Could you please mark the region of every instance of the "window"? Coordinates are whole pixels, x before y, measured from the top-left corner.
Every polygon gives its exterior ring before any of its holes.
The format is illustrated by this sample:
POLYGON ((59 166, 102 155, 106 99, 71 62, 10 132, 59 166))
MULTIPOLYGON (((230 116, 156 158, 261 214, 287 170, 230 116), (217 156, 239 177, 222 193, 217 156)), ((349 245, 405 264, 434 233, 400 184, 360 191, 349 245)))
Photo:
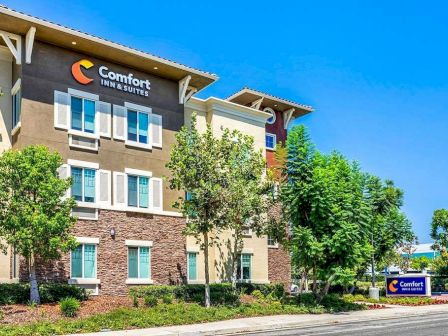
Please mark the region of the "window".
POLYGON ((132 207, 147 208, 149 207, 149 178, 142 176, 128 175, 128 206, 132 207))
POLYGON ((275 123, 276 119, 276 115, 274 110, 268 107, 267 107, 263 109, 263 111, 271 114, 271 117, 267 119, 267 123, 270 124, 271 124, 275 123))
POLYGON ((81 202, 95 203, 95 196, 96 192, 95 185, 95 178, 96 172, 94 169, 90 169, 77 167, 71 167, 72 186, 71 190, 71 194, 74 199, 81 202))
POLYGON ((80 98, 75 96, 71 96, 71 129, 83 132, 90 133, 95 133, 95 101, 83 98, 80 98))
POLYGON ((150 279, 150 248, 141 246, 139 247, 128 247, 128 278, 133 279, 150 279))
POLYGON ((275 150, 276 146, 276 134, 266 133, 265 142, 266 149, 275 150))
POLYGON ((12 129, 14 129, 18 125, 20 121, 21 111, 21 81, 19 78, 11 90, 12 100, 12 129))
POLYGON ((278 245, 276 241, 273 237, 269 236, 268 235, 267 240, 268 247, 278 247, 278 245))
POLYGON ((241 254, 238 264, 237 276, 238 280, 250 280, 251 278, 251 260, 252 255, 250 254, 241 254))
POLYGON ((127 116, 127 123, 128 127, 127 132, 127 140, 129 141, 136 142, 142 144, 148 144, 149 142, 148 136, 149 120, 149 114, 147 113, 128 109, 127 116))
POLYGON ((194 281, 197 280, 197 253, 188 253, 188 276, 188 280, 194 281))
POLYGON ((71 252, 71 278, 96 278, 96 245, 90 244, 81 244, 71 252))

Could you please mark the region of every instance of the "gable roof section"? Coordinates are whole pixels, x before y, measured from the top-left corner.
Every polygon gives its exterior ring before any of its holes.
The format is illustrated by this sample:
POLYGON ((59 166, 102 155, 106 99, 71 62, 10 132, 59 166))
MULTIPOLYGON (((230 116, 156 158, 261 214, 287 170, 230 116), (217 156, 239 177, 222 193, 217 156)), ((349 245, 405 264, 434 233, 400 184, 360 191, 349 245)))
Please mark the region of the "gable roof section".
POLYGON ((256 90, 246 87, 227 98, 226 100, 245 106, 249 106, 250 107, 252 103, 262 98, 263 99, 261 106, 265 107, 269 107, 277 111, 283 112, 289 110, 293 108, 294 110, 293 116, 296 117, 301 116, 314 111, 312 107, 278 97, 256 90))
POLYGON ((68 49, 120 64, 162 77, 178 81, 191 74, 190 86, 195 87, 198 91, 209 85, 218 79, 218 75, 203 71, 145 52, 73 29, 42 19, 13 10, 0 4, 0 29, 12 33, 24 36, 33 25, 36 29, 35 39, 68 49))

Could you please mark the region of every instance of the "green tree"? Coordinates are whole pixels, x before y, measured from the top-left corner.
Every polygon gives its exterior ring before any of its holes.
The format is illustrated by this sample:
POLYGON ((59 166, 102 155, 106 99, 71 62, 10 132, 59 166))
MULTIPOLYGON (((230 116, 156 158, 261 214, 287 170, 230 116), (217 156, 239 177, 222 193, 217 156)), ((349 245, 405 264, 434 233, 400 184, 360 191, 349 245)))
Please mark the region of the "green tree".
POLYGON ((434 241, 433 248, 439 251, 446 251, 448 244, 448 210, 444 209, 435 210, 432 218, 431 229, 431 237, 434 241))
POLYGON ((209 248, 215 245, 219 238, 219 234, 226 227, 225 217, 228 206, 223 201, 228 180, 227 171, 227 158, 228 142, 231 141, 229 132, 225 132, 220 139, 215 138, 209 123, 204 133, 199 133, 196 127, 196 116, 192 115, 191 127, 183 126, 176 136, 176 142, 171 151, 170 161, 166 165, 172 174, 169 179, 170 189, 186 191, 190 197, 180 198, 173 206, 181 210, 187 220, 184 234, 195 237, 204 253, 205 287, 205 303, 206 307, 210 306, 209 248))
POLYGON ((413 270, 422 271, 423 271, 431 266, 431 261, 428 257, 424 256, 419 256, 421 257, 413 258, 411 261, 411 267, 413 270))
POLYGON ((225 204, 226 208, 225 215, 226 229, 229 229, 232 234, 232 238, 229 242, 231 280, 234 289, 236 289, 237 275, 237 266, 243 247, 243 239, 245 230, 249 229, 259 236, 266 233, 268 229, 269 223, 268 211, 273 203, 272 188, 272 184, 266 177, 266 164, 262 152, 254 150, 254 141, 252 137, 245 135, 238 131, 231 131, 224 129, 223 139, 227 139, 227 141, 222 141, 223 150, 226 158, 225 167, 227 182, 224 188, 224 195, 222 200, 225 204))
POLYGON ((432 269, 437 275, 442 276, 448 276, 448 252, 444 251, 442 251, 439 256, 436 257, 432 262, 432 269))
POLYGON ((287 142, 288 157, 287 166, 288 182, 283 185, 281 194, 286 216, 293 228, 293 235, 291 245, 292 261, 313 270, 314 280, 318 277, 324 282, 318 294, 316 280, 313 285, 313 291, 319 299, 326 295, 332 282, 342 270, 355 268, 359 264, 365 262, 371 251, 371 246, 368 238, 369 208, 365 198, 365 175, 360 170, 358 164, 349 162, 339 153, 324 155, 315 150, 304 127, 299 125, 290 131, 287 142))
MULTIPOLYGON (((389 180, 383 181, 378 177, 371 175, 367 175, 366 186, 366 199, 370 209, 369 226, 370 242, 372 246, 372 252, 370 260, 370 265, 372 276, 372 287, 376 287, 375 276, 375 263, 382 263, 384 258, 386 258, 391 251, 397 249, 400 244, 412 239, 413 235, 411 224, 400 208, 403 204, 403 191, 395 186, 393 182, 389 180)), ((367 268, 366 263, 360 266, 360 271, 364 272, 367 268)))
POLYGON ((56 152, 51 152, 44 146, 30 146, 20 151, 14 150, 9 150, 0 155, 0 235, 3 239, 5 244, 2 248, 6 248, 6 244, 12 246, 16 252, 24 257, 28 263, 31 302, 40 303, 40 299, 36 275, 36 260, 48 261, 59 258, 61 252, 66 252, 76 246, 76 242, 69 232, 76 219, 70 215, 75 202, 72 198, 64 198, 66 191, 70 186, 70 180, 59 179, 58 170, 62 163, 60 155, 56 152))

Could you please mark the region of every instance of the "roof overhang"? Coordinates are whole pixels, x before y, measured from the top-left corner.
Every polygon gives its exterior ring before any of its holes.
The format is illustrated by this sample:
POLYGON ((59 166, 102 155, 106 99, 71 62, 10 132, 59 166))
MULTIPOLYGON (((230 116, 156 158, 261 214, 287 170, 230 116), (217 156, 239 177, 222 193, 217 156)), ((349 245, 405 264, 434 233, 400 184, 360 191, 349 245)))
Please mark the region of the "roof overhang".
POLYGON ((163 58, 91 35, 16 11, 0 5, 0 30, 23 36, 29 32, 31 27, 36 27, 35 39, 44 42, 52 44, 60 47, 89 55, 136 69, 161 77, 170 79, 176 81, 180 81, 190 75, 189 86, 193 87, 199 91, 212 83, 218 79, 216 75, 189 67, 163 58))
POLYGON ((285 112, 291 111, 294 118, 307 114, 314 111, 312 107, 293 102, 288 100, 277 97, 255 90, 248 88, 244 88, 231 96, 227 98, 228 101, 245 106, 249 106, 258 105, 260 109, 262 106, 271 108, 276 111, 285 112))

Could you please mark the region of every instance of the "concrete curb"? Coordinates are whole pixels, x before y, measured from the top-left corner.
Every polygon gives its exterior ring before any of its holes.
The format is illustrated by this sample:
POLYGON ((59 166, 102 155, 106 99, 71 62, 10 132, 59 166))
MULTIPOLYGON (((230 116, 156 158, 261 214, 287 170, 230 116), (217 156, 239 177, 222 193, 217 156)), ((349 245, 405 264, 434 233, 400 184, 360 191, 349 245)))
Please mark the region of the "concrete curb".
POLYGON ((247 333, 265 332, 270 331, 298 328, 305 328, 317 326, 322 326, 334 324, 345 324, 349 323, 376 320, 387 320, 413 316, 428 315, 443 313, 448 313, 448 304, 440 305, 412 307, 402 306, 394 306, 390 308, 382 309, 333 314, 327 314, 313 315, 309 314, 297 315, 282 315, 239 319, 199 324, 142 329, 102 332, 98 333, 80 334, 86 336, 195 336, 239 335, 247 333))

